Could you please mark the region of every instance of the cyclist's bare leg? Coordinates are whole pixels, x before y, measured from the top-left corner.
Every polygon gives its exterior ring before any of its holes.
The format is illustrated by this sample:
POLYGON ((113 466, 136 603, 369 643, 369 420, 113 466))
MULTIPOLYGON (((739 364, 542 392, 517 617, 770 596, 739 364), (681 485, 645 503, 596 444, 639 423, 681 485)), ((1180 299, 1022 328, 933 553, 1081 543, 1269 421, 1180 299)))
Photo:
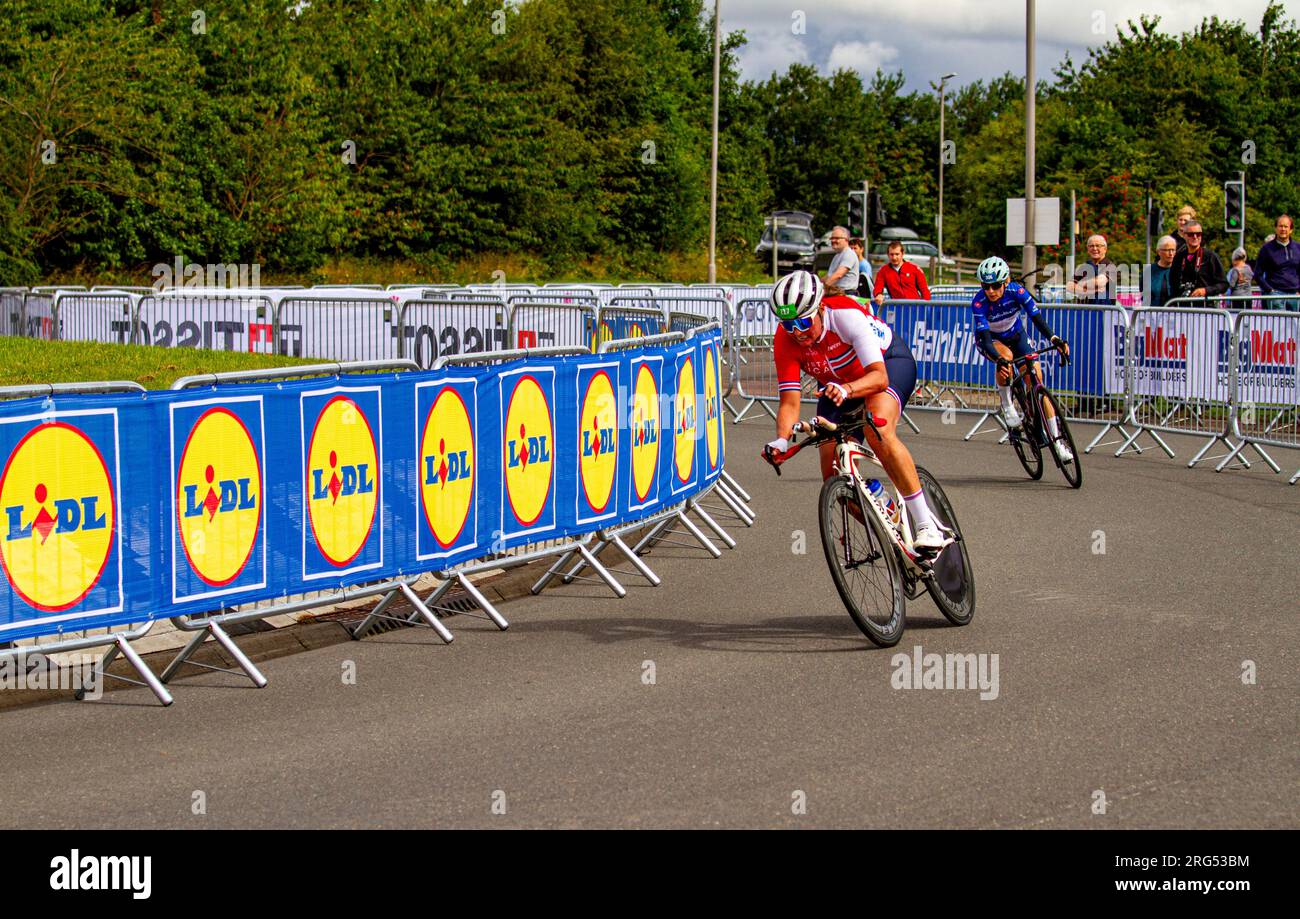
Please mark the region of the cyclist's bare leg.
POLYGON ((921 487, 912 456, 906 447, 897 436, 897 425, 901 413, 898 401, 887 391, 870 397, 867 401, 868 409, 877 417, 887 421, 878 434, 868 428, 864 429, 866 443, 875 453, 892 481, 905 496, 915 494, 921 487))

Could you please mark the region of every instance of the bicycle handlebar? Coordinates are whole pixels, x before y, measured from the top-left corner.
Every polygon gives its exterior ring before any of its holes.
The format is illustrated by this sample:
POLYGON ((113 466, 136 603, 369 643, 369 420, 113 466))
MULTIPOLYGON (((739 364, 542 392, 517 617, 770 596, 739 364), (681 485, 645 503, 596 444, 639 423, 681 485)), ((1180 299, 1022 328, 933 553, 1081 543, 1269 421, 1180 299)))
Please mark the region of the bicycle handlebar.
POLYGON ((865 427, 869 426, 879 434, 880 429, 887 424, 887 420, 869 413, 860 420, 846 425, 840 425, 816 415, 807 421, 796 421, 792 428, 792 434, 805 433, 813 435, 801 443, 795 444, 785 451, 777 451, 765 445, 760 457, 774 468, 779 477, 781 473, 780 466, 808 446, 819 445, 833 437, 838 442, 865 427))
MULTIPOLYGON (((1023 356, 1015 357, 1010 361, 1014 368, 1018 368, 1029 364, 1037 360, 1040 355, 1040 351, 1035 351, 1023 356)), ((1063 339, 1060 344, 1055 344, 1041 350, 1044 351, 1059 351, 1062 355, 1062 362, 1063 366, 1069 366, 1070 359, 1064 348, 1067 344, 1063 339)))

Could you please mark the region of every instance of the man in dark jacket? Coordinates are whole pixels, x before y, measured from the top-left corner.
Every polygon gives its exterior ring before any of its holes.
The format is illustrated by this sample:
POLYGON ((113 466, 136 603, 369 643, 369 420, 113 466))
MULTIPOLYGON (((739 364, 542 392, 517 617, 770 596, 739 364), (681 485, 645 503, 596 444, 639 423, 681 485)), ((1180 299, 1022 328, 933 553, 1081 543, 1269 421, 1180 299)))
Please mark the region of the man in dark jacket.
POLYGON ((1203 245, 1203 230, 1200 223, 1194 221, 1187 224, 1183 231, 1187 244, 1186 248, 1178 251, 1171 268, 1171 289, 1175 297, 1211 297, 1224 294, 1228 287, 1224 269, 1218 256, 1203 245))
MULTIPOLYGON (((1276 237, 1262 246, 1255 261, 1254 272, 1262 292, 1266 294, 1294 294, 1300 291, 1300 244, 1291 238, 1293 226, 1292 218, 1284 214, 1277 219, 1275 226, 1276 237)), ((1265 301, 1267 305, 1275 306, 1279 305, 1294 311, 1297 307, 1295 301, 1265 301)))

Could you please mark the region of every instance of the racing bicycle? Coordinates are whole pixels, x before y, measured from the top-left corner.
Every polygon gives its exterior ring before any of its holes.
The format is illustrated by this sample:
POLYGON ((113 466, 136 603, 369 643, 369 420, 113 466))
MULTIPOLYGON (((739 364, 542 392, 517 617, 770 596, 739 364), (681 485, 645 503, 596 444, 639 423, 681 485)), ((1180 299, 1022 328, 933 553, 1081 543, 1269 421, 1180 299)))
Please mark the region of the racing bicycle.
POLYGON ((905 598, 914 600, 927 590, 943 615, 956 626, 970 623, 975 609, 975 584, 969 556, 954 511, 940 484, 929 471, 917 465, 916 470, 936 523, 949 541, 936 555, 914 549, 911 523, 901 493, 895 489, 891 509, 885 491, 893 485, 886 476, 875 496, 859 465, 865 460, 881 465, 873 450, 852 438, 867 426, 877 429, 882 422, 866 412, 864 418, 839 425, 818 417, 794 424, 794 433, 812 435, 781 453, 767 448, 762 456, 780 475, 781 465, 803 449, 833 440, 836 445, 834 474, 824 482, 819 499, 819 526, 825 555, 835 586, 856 626, 873 642, 884 647, 894 646, 904 633, 905 598))
MULTIPOLYGON (((1040 354, 1035 352, 1012 359, 1013 371, 1011 385, 1012 395, 1023 419, 1021 426, 1008 431, 1009 440, 1021 464, 1032 480, 1041 480, 1044 465, 1042 457, 1043 451, 1049 452, 1071 488, 1081 488, 1082 478, 1080 455, 1076 447, 1065 415, 1055 395, 1035 375, 1032 369, 1040 354), (1048 433, 1044 408, 1050 405, 1057 418, 1059 434, 1054 438, 1048 433), (1054 443, 1068 447, 1073 459, 1063 464, 1054 443)), ((1048 349, 1061 351, 1063 364, 1068 366, 1069 360, 1061 345, 1055 345, 1048 349)))

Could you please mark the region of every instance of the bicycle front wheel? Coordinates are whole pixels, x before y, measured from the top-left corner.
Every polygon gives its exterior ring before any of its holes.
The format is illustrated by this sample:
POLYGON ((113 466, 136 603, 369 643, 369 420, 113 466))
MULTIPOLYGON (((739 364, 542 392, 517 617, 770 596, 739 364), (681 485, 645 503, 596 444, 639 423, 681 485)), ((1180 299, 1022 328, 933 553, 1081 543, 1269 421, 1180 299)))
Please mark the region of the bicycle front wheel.
POLYGON ((1032 480, 1040 480, 1043 474, 1043 460, 1041 450, 1033 430, 1037 425, 1036 416, 1032 409, 1032 403, 1025 395, 1023 385, 1018 384, 1013 387, 1014 397, 1019 405, 1023 421, 1021 428, 1009 432, 1009 437, 1021 465, 1032 480))
POLYGON ((1058 424, 1058 435, 1054 437, 1048 435, 1047 439, 1055 461, 1069 485, 1076 490, 1082 485, 1082 475, 1080 454, 1073 440, 1069 426, 1058 399, 1046 387, 1040 391, 1041 404, 1045 418, 1049 407, 1054 411, 1058 424), (1069 462, 1063 462, 1060 455, 1060 447, 1067 448, 1072 458, 1069 462))
MULTIPOLYGON (((925 587, 944 616, 955 625, 967 625, 971 620, 975 610, 975 580, 965 540, 960 538, 945 548, 930 566, 934 576, 925 580, 925 587)), ((951 504, 937 479, 924 467, 916 466, 918 477, 932 515, 943 525, 961 537, 961 530, 951 504)))
POLYGON ((897 644, 904 630, 905 603, 901 574, 894 544, 884 525, 870 508, 864 507, 852 480, 847 476, 837 476, 826 480, 821 491, 819 506, 819 522, 824 552, 834 583, 853 621, 870 640, 884 648, 897 644))

